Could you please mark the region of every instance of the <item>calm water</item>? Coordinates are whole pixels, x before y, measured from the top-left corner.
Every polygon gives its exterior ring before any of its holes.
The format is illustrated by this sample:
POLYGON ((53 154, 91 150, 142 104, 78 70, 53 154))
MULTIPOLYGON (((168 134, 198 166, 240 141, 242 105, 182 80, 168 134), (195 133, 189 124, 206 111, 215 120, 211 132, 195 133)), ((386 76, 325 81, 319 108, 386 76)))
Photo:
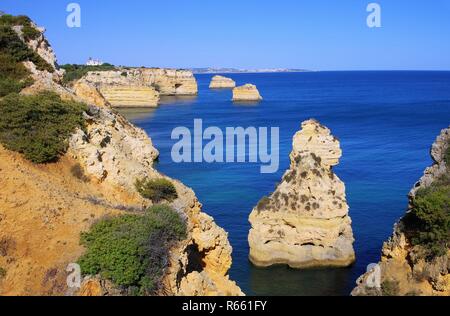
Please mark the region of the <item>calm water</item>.
POLYGON ((289 74, 240 74, 230 75, 238 84, 255 83, 265 100, 257 105, 240 105, 231 103, 231 90, 212 91, 207 88, 212 75, 198 75, 199 94, 197 98, 165 99, 163 105, 155 110, 127 113, 134 123, 146 130, 161 153, 160 161, 157 166, 160 171, 183 182, 194 189, 204 208, 228 233, 233 249, 233 264, 230 275, 248 295, 348 295, 354 286, 356 278, 365 271, 367 264, 378 261, 383 241, 391 234, 394 222, 405 212, 408 191, 430 163, 429 148, 441 129, 450 125, 450 72, 321 72, 289 74), (314 117, 330 128, 341 141, 344 155, 335 171, 346 184, 355 238, 357 261, 353 267, 345 269, 311 270, 299 271, 280 266, 267 269, 254 268, 248 261, 248 215, 259 199, 272 191, 289 164, 289 156, 293 134, 299 130, 301 121, 314 117), (224 128, 228 126, 280 126, 280 168, 277 174, 260 174, 258 164, 176 164, 171 161, 170 153, 173 142, 170 137, 172 129, 178 126, 193 127, 194 118, 203 118, 204 125, 224 128))

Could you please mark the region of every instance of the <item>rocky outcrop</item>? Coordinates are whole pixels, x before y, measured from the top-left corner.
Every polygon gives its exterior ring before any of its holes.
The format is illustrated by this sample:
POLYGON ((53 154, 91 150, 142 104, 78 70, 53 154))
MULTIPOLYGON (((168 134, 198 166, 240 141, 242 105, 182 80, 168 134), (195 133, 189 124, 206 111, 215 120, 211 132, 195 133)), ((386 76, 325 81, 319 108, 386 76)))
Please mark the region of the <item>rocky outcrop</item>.
POLYGON ((111 105, 100 92, 95 86, 89 84, 82 80, 79 80, 74 84, 73 88, 75 95, 85 102, 89 104, 94 105, 101 107, 107 107, 111 106, 111 105))
MULTIPOLYGON (((171 263, 164 281, 166 294, 181 295, 190 295, 214 293, 218 295, 238 295, 243 294, 235 283, 229 280, 227 273, 231 265, 231 255, 232 249, 228 241, 226 232, 215 224, 214 219, 201 211, 201 206, 192 190, 177 181, 167 178, 175 184, 179 198, 172 203, 173 208, 179 212, 187 221, 188 225, 189 237, 172 250, 170 259, 171 263), (208 288, 198 288, 199 284, 208 285, 208 288)), ((143 131, 135 127, 120 116, 106 109, 91 107, 88 119, 89 125, 86 132, 79 130, 71 137, 69 154, 84 166, 86 174, 102 183, 117 187, 131 194, 135 191, 134 184, 136 179, 146 178, 159 178, 164 177, 152 168, 153 160, 158 156, 158 152, 153 147, 151 141, 143 131)))
POLYGON ((281 182, 269 197, 264 197, 253 210, 249 218, 251 229, 248 237, 250 248, 250 261, 257 266, 263 267, 278 264, 286 264, 294 268, 301 268, 327 266, 343 267, 352 264, 355 259, 353 245, 354 241, 346 199, 344 183, 333 173, 332 167, 337 165, 342 154, 339 142, 335 137, 331 135, 330 130, 314 120, 309 120, 302 123, 302 129, 293 137, 293 149, 290 155, 291 165, 284 175, 281 182))
MULTIPOLYGON (((85 114, 86 128, 77 130, 68 140, 69 150, 57 163, 39 166, 26 161, 18 154, 9 151, 0 146, 0 182, 2 189, 0 196, 0 241, 2 248, 0 267, 7 269, 7 276, 0 281, 0 295, 55 295, 74 294, 73 289, 68 289, 66 281, 68 264, 76 261, 83 252, 83 247, 79 243, 80 233, 88 229, 94 222, 103 217, 141 211, 152 204, 137 193, 134 186, 136 178, 165 178, 174 183, 179 197, 170 204, 186 221, 188 229, 187 238, 171 249, 169 264, 164 274, 162 295, 243 295, 242 290, 228 277, 232 250, 225 231, 214 222, 213 218, 204 213, 193 191, 178 181, 165 177, 152 167, 158 153, 147 134, 110 109, 98 93, 97 86, 88 81, 78 82, 73 90, 59 85, 58 80, 47 72, 38 71, 31 62, 26 66, 33 70, 35 84, 21 92, 31 94, 44 90, 54 91, 63 97, 89 103, 89 109, 85 114)), ((88 276, 78 294, 86 295, 121 295, 120 290, 114 288, 110 283, 95 276, 88 276)), ((175 72, 178 82, 191 81, 188 74, 175 72)), ((175 91, 182 92, 181 86, 174 86, 175 91)))
POLYGON ((235 87, 233 90, 233 101, 259 101, 263 100, 256 86, 251 84, 246 84, 244 85, 239 87, 235 87))
POLYGON ((450 186, 450 171, 445 156, 450 144, 450 127, 441 131, 431 149, 431 156, 433 160, 433 165, 427 168, 419 181, 414 185, 409 194, 409 204, 406 214, 394 227, 393 235, 383 245, 381 252, 381 260, 375 265, 371 266, 367 273, 363 274, 357 281, 357 285, 351 294, 355 296, 407 295, 442 296, 450 296, 450 248, 447 254, 430 260, 421 255, 422 250, 420 245, 413 245, 409 237, 411 229, 407 224, 407 218, 412 210, 412 203, 418 192, 438 183, 443 183, 450 186))
POLYGON ((210 89, 218 89, 231 88, 235 88, 236 86, 236 82, 230 78, 228 78, 223 76, 217 75, 212 78, 212 79, 209 86, 210 89))
POLYGON ((153 68, 138 68, 126 69, 124 68, 112 71, 106 71, 90 72, 79 81, 81 81, 96 88, 105 98, 110 103, 116 107, 154 107, 158 105, 160 95, 167 96, 176 96, 197 95, 198 89, 196 80, 191 71, 153 68))

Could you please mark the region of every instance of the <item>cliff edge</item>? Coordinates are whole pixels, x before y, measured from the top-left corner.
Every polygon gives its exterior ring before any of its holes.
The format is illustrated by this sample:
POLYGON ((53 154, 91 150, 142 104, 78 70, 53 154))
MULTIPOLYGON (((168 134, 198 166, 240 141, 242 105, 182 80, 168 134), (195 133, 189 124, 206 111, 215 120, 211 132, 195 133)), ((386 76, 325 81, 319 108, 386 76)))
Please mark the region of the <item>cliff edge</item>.
POLYGON ((409 194, 409 204, 406 214, 394 227, 393 235, 383 245, 380 262, 372 267, 357 280, 357 285, 351 294, 355 296, 378 296, 429 295, 446 296, 450 295, 450 235, 450 127, 441 131, 431 149, 431 156, 434 164, 427 168, 419 181, 414 185, 409 194))

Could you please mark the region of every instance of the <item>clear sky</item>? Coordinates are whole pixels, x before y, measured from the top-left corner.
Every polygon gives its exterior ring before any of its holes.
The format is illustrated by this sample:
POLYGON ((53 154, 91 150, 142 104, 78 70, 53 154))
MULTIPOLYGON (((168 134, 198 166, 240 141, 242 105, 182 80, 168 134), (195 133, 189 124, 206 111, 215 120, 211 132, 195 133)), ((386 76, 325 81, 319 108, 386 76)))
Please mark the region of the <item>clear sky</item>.
POLYGON ((394 69, 425 70, 450 70, 450 0, 245 0, 71 0, 0 0, 0 10, 13 14, 25 14, 31 17, 39 24, 47 28, 47 35, 61 63, 83 63, 91 56, 118 65, 172 67, 188 68, 192 67, 283 68, 304 68, 314 70, 389 70, 394 69), (66 7, 72 1, 81 5, 82 28, 67 28, 66 23, 66 7), (368 28, 366 7, 371 1, 381 4, 382 28, 368 28))

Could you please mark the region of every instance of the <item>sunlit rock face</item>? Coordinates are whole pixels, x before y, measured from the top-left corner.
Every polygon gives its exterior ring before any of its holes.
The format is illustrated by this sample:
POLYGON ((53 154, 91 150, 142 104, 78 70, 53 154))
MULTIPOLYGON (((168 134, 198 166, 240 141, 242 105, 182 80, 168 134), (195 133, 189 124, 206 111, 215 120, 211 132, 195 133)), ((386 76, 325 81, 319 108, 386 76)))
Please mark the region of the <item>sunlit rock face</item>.
POLYGON ((217 75, 212 78, 209 88, 212 89, 220 89, 235 88, 236 86, 236 82, 230 78, 225 77, 223 76, 217 75))
POLYGON ((339 141, 331 134, 329 129, 314 120, 309 120, 302 123, 302 129, 293 137, 293 149, 290 155, 291 164, 275 191, 268 197, 264 197, 253 210, 249 219, 252 226, 248 237, 250 248, 249 258, 254 265, 263 267, 278 264, 286 264, 294 268, 302 268, 328 266, 343 267, 352 264, 355 259, 353 244, 354 240, 351 225, 351 220, 348 214, 349 208, 346 201, 345 184, 332 172, 332 167, 337 165, 342 154, 339 141))
POLYGON ((245 85, 233 88, 233 101, 261 101, 262 97, 259 92, 256 86, 251 84, 245 84, 245 85))

